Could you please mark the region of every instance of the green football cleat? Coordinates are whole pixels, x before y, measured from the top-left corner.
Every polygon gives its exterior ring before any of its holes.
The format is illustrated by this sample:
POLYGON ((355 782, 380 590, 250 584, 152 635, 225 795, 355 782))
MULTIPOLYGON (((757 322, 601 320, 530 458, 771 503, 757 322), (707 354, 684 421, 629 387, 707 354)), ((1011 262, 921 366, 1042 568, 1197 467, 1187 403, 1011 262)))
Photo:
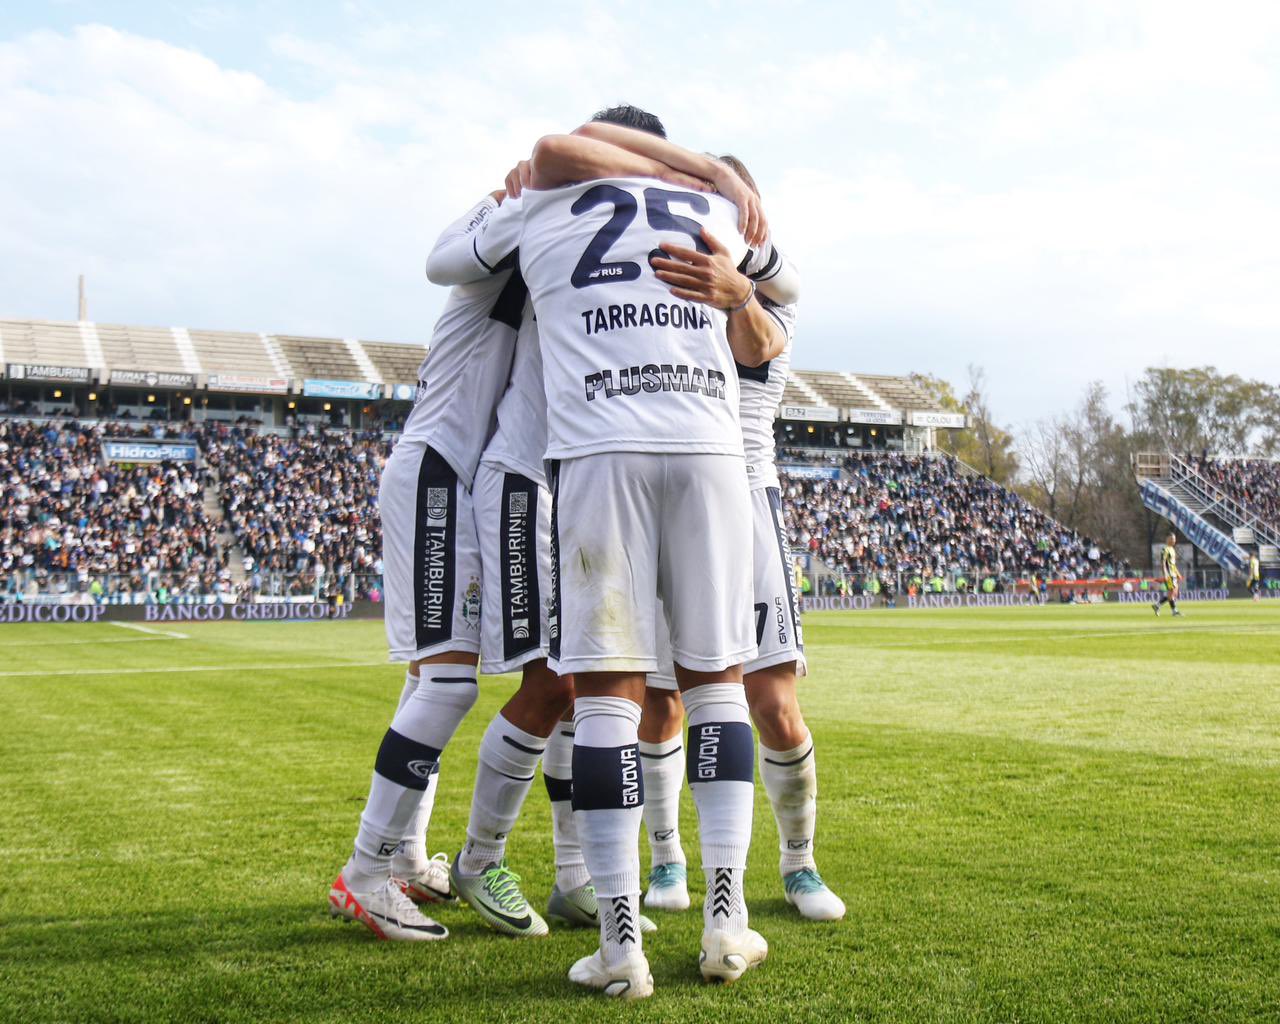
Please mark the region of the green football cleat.
POLYGON ((545 936, 549 930, 546 921, 531 908, 519 887, 520 878, 506 866, 505 858, 500 864, 492 865, 475 877, 460 874, 456 858, 449 874, 453 888, 459 897, 472 907, 488 925, 498 932, 516 937, 527 938, 545 936))
MULTIPOLYGON (((599 927, 598 902, 594 888, 591 883, 566 892, 561 891, 558 886, 554 886, 547 904, 547 918, 566 927, 599 927)), ((657 925, 644 915, 640 915, 639 920, 641 934, 657 932, 657 925)))

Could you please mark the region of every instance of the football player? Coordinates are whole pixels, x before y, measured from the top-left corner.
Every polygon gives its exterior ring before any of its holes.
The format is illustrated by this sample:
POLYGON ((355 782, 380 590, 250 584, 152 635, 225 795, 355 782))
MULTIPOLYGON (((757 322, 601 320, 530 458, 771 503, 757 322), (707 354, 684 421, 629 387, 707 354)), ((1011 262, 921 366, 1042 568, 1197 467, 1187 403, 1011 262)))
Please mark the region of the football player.
MULTIPOLYGON (((814 742, 801 713, 796 693, 797 677, 806 674, 802 632, 775 457, 773 423, 788 377, 796 311, 795 304, 780 304, 760 293, 747 308, 729 315, 728 333, 762 335, 779 354, 759 367, 737 366, 740 386, 740 419, 750 488, 753 537, 755 653, 744 667, 744 684, 752 720, 760 735, 759 768, 779 831, 780 867, 785 897, 806 919, 835 920, 844 916, 845 905, 822 880, 814 860, 817 783, 814 742)), ((678 830, 679 789, 685 761, 680 735, 684 714, 673 673, 665 666, 663 671, 649 676, 640 733, 640 752, 645 775, 645 826, 650 838, 652 864, 645 906, 679 911, 689 907, 685 863, 678 830)), ((654 261, 654 267, 676 296, 717 307, 750 287, 750 281, 725 260, 664 243, 669 258, 654 261)), ((736 157, 721 156, 754 191, 755 181, 736 157)))
POLYGON ((1182 576, 1177 565, 1176 534, 1171 532, 1167 537, 1162 552, 1161 559, 1164 578, 1164 591, 1153 606, 1154 615, 1159 616, 1161 606, 1167 602, 1171 606, 1173 616, 1181 616, 1177 603, 1182 576))
POLYGON ((732 980, 765 958, 768 945, 748 924, 742 881, 751 829, 753 747, 740 666, 752 652, 750 567, 740 555, 750 546, 747 479, 738 422, 735 362, 757 366, 777 353, 725 335, 728 311, 675 301, 648 263, 663 241, 684 241, 708 253, 703 227, 719 240, 736 266, 750 251, 738 229, 741 211, 719 196, 669 187, 656 179, 624 177, 547 190, 534 172, 531 191, 503 207, 450 267, 440 267, 436 283, 453 284, 507 267, 517 251, 539 323, 548 409, 548 456, 552 464, 555 623, 550 636, 551 667, 576 677, 573 807, 586 862, 600 901, 601 949, 572 966, 571 980, 627 999, 651 995, 652 981, 640 942, 638 829, 644 796, 636 739, 646 673, 656 670, 655 619, 659 594, 668 609, 673 656, 690 721, 691 748, 697 751, 692 785, 702 827, 703 865, 709 881, 699 966, 707 979, 732 980))
MULTIPOLYGON (((397 710, 379 746, 368 796, 351 856, 329 889, 330 913, 364 924, 380 938, 395 940, 440 940, 449 934, 443 926, 422 914, 413 903, 447 899, 450 895, 447 859, 426 857, 425 832, 435 797, 441 753, 476 700, 481 608, 481 565, 471 506, 471 483, 510 371, 526 291, 519 277, 506 271, 452 289, 433 332, 429 352, 420 369, 417 400, 383 472, 379 495, 385 574, 385 624, 391 660, 409 663, 397 710)), ((471 239, 497 208, 504 194, 497 191, 445 230, 436 246, 471 239)))

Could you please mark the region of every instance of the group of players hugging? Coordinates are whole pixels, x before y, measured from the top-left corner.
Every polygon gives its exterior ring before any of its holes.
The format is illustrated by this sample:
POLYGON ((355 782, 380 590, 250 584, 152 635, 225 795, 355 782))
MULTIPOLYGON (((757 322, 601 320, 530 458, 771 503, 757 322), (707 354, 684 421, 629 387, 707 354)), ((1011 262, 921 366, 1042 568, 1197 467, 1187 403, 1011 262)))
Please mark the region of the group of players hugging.
POLYGON ((845 905, 821 880, 814 859, 816 780, 814 745, 795 697, 805 662, 774 454, 773 417, 787 378, 798 291, 797 272, 771 241, 753 180, 738 160, 695 154, 668 142, 659 119, 632 106, 607 109, 570 135, 544 137, 505 183, 443 232, 427 260, 428 279, 451 289, 420 372, 419 395, 381 480, 387 632, 392 659, 410 663, 399 706, 382 741, 352 854, 330 889, 330 910, 392 940, 442 940, 449 933, 418 906, 461 897, 496 931, 525 938, 547 934, 548 922, 528 904, 504 852, 540 760, 551 803, 556 875, 545 917, 558 925, 599 927, 600 948, 571 966, 569 979, 614 997, 643 999, 654 990, 641 936, 657 927, 641 910, 639 831, 643 821, 653 852, 644 909, 681 912, 691 905, 677 816, 683 776, 697 808, 706 891, 699 968, 708 981, 733 981, 766 958, 767 942, 749 926, 743 879, 752 831, 756 728, 760 771, 777 822, 785 899, 809 920, 839 920, 845 905), (483 735, 465 844, 454 860, 426 853, 425 837, 445 748, 477 698, 478 666, 487 674, 521 672, 522 683, 483 735))

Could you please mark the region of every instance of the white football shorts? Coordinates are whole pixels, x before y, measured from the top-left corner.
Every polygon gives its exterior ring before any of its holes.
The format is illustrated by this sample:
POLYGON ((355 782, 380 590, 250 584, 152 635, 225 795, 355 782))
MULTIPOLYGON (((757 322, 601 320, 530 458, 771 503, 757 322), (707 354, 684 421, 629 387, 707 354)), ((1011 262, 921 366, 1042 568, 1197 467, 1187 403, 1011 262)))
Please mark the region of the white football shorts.
POLYGON ((412 661, 447 652, 479 653, 481 617, 481 565, 470 494, 448 462, 428 444, 406 439, 396 445, 385 466, 379 489, 379 508, 382 525, 386 630, 391 661, 412 661))
POLYGON ((659 668, 655 633, 660 597, 666 609, 674 657, 681 665, 696 671, 720 671, 742 663, 755 654, 751 625, 751 531, 745 461, 730 455, 626 452, 606 452, 559 461, 553 476, 554 515, 552 536, 557 616, 552 621, 551 664, 561 674, 584 671, 654 672, 659 668))
MULTIPOLYGON (((803 635, 795 592, 792 561, 779 488, 769 487, 752 489, 750 499, 753 534, 754 617, 756 648, 753 657, 744 664, 744 674, 794 661, 798 677, 807 674, 807 665, 803 650, 803 635)), ((656 622, 659 669, 648 677, 647 685, 657 689, 672 690, 677 689, 665 618, 659 613, 656 622)))
POLYGON ((549 617, 552 589, 550 530, 551 516, 551 492, 521 474, 508 472, 492 464, 482 462, 476 474, 472 494, 476 528, 482 559, 485 599, 482 610, 481 641, 482 672, 489 674, 513 672, 528 662, 549 656, 549 617))

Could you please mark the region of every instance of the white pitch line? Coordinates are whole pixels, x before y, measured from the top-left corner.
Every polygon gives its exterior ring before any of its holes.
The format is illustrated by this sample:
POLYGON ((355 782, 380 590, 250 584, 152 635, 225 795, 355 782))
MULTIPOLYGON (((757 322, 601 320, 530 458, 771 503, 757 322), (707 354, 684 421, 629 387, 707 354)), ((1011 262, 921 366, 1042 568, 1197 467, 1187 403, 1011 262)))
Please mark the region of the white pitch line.
POLYGON ((121 628, 128 629, 159 637, 178 639, 190 639, 189 635, 171 631, 157 629, 142 625, 133 623, 121 622, 110 622, 107 624, 121 628))
POLYGON ((62 640, 43 640, 37 641, 31 640, 6 643, 0 643, 0 651, 13 648, 58 647, 88 645, 119 644, 156 642, 163 642, 171 638, 167 636, 137 636, 133 637, 117 637, 100 639, 62 640))
MULTIPOLYGON (((0 678, 27 677, 42 677, 105 675, 128 676, 159 674, 219 672, 245 672, 244 665, 228 666, 175 666, 155 668, 106 668, 63 670, 8 671, 0 672, 0 678)), ((256 672, 283 670, 290 671, 338 669, 373 667, 385 667, 395 664, 386 660, 371 662, 351 663, 337 662, 271 665, 266 663, 255 667, 256 672)))

